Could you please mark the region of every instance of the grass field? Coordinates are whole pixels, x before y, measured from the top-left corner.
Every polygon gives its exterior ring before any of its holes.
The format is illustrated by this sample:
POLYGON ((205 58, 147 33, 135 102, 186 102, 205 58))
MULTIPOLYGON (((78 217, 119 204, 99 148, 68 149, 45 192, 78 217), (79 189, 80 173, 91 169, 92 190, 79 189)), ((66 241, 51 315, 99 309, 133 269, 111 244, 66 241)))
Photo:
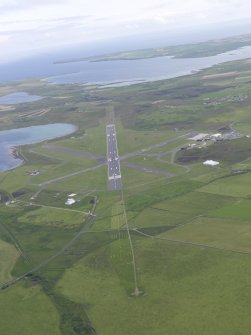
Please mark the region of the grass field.
POLYGON ((251 194, 251 190, 249 186, 249 184, 251 180, 251 173, 245 173, 243 174, 242 174, 221 178, 200 189, 201 192, 204 192, 223 195, 229 196, 228 195, 235 197, 245 197, 250 195, 251 194))
POLYGON ((159 160, 156 158, 143 156, 138 156, 135 158, 128 159, 127 162, 137 164, 144 167, 149 168, 157 169, 174 174, 182 174, 187 172, 186 168, 185 167, 170 163, 163 158, 164 159, 159 160))
POLYGON ((11 273, 12 270, 19 255, 17 251, 14 246, 4 241, 0 240, 0 252, 1 256, 0 263, 0 283, 10 280, 12 278, 11 273))
POLYGON ((0 330, 1 334, 26 335, 30 335, 34 334, 41 335, 48 334, 57 335, 61 334, 59 327, 60 322, 57 311, 48 297, 42 290, 39 285, 28 287, 24 287, 21 285, 17 285, 1 293, 0 305, 1 313, 1 317, 0 330))
POLYGON ((235 200, 227 197, 221 197, 217 195, 205 194, 197 192, 190 192, 185 195, 176 197, 172 199, 161 202, 158 202, 143 210, 130 221, 131 226, 141 227, 162 226, 171 225, 184 224, 191 221, 196 217, 202 215, 206 215, 216 208, 220 208, 226 204, 231 203, 235 200))
POLYGON ((81 225, 83 223, 85 215, 83 213, 77 212, 73 210, 66 210, 51 208, 44 207, 35 210, 30 213, 28 213, 18 218, 19 222, 26 224, 37 225, 48 225, 64 227, 64 228, 81 225))
POLYGON ((251 201, 249 200, 239 200, 239 201, 229 206, 224 207, 211 213, 211 215, 215 215, 216 217, 229 218, 239 219, 246 220, 251 220, 251 201))
POLYGON ((251 232, 251 226, 249 221, 241 221, 237 219, 215 218, 197 218, 187 225, 178 227, 163 234, 168 239, 184 242, 189 242, 197 244, 203 246, 203 245, 208 246, 230 250, 234 250, 245 251, 251 252, 250 242, 251 232))
POLYGON ((111 229, 119 230, 125 223, 124 220, 124 210, 123 205, 120 201, 112 206, 111 217, 112 215, 111 222, 111 229))
MULTIPOLYGON (((1 130, 58 122, 67 122, 79 126, 75 133, 59 139, 22 147, 19 151, 25 160, 22 166, 0 174, 0 280, 4 287, 0 292, 0 334, 111 335, 143 334, 156 335, 246 335, 250 334, 251 221, 250 198, 251 194, 250 151, 251 117, 250 61, 245 60, 221 64, 189 76, 122 87, 101 89, 97 86, 65 85, 49 85, 43 81, 35 80, 15 83, 0 88, 0 94, 21 91, 48 97, 38 102, 15 105, 15 109, 0 110, 1 130), (105 125, 112 122, 115 118, 119 156, 138 152, 122 162, 131 163, 130 167, 121 165, 125 205, 132 244, 126 226, 120 192, 109 192, 107 182, 105 125), (235 130, 240 131, 242 138, 207 144, 204 148, 177 150, 193 141, 185 139, 194 133, 226 133, 235 130), (221 162, 220 167, 213 168, 202 165, 204 159, 215 159, 221 162), (64 204, 72 192, 77 202, 70 207, 64 204), (10 285, 9 281, 25 274, 24 278, 10 285), (29 175, 32 169, 38 169, 41 173, 36 176, 29 175), (154 169, 172 173, 174 175, 158 174, 154 169), (135 294, 135 274, 140 294, 135 294), (70 174, 90 168, 75 176, 70 174), (133 248, 135 259, 135 273, 132 254, 133 248), (153 147, 165 141, 170 141, 164 145, 153 147), (100 165, 96 170, 91 168, 100 165)), ((212 45, 200 45, 200 53, 212 52, 212 45)), ((177 56, 185 52, 185 46, 177 50, 177 56)), ((215 49, 228 48, 226 41, 215 49)), ((195 52, 195 47, 186 49, 188 53, 195 52)))
POLYGON ((178 246, 162 241, 138 240, 137 245, 137 258, 140 265, 140 283, 146 293, 138 299, 128 298, 109 260, 109 254, 107 250, 103 250, 90 256, 85 260, 80 262, 73 268, 67 271, 58 285, 58 290, 74 301, 88 305, 88 312, 98 333, 107 334, 146 334, 162 334, 171 333, 195 335, 199 333, 208 334, 235 334, 239 331, 243 334, 248 334, 250 322, 247 316, 250 309, 248 300, 250 295, 248 290, 243 291, 243 287, 248 287, 248 275, 250 267, 250 258, 200 249, 187 246, 178 246))

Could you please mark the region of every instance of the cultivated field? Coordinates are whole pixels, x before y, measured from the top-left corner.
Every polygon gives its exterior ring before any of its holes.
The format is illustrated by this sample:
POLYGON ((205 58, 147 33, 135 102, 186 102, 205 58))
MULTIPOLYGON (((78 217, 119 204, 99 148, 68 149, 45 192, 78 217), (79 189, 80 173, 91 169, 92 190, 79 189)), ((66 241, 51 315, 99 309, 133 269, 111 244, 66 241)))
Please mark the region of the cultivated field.
MULTIPOLYGON (((117 88, 104 88, 73 85, 49 85, 44 81, 17 82, 0 88, 0 94, 22 91, 47 97, 40 101, 16 105, 11 109, 0 109, 0 130, 48 123, 65 122, 78 125, 77 131, 69 136, 37 144, 25 146, 18 150, 25 163, 15 169, 0 173, 0 334, 103 335, 147 334, 152 335, 224 335, 250 335, 251 292, 250 287, 251 264, 251 112, 250 62, 243 60, 218 65, 190 76, 117 88), (115 119, 124 193, 108 192, 106 158, 106 124, 110 122, 113 115, 115 119), (236 134, 220 140, 196 141, 189 139, 199 133, 212 134, 236 134), (219 161, 219 165, 212 167, 202 165, 207 159, 219 161), (70 206, 65 204, 68 198, 74 198, 75 203, 70 206), (138 291, 135 291, 135 271, 138 283, 138 291), (39 170, 39 175, 32 175, 32 170, 39 170), (128 221, 127 227, 124 209, 124 202, 128 221)), ((212 51, 212 46, 200 50, 201 54, 212 51)), ((226 41, 222 49, 230 47, 226 41)), ((184 54, 184 47, 177 56, 184 54)))

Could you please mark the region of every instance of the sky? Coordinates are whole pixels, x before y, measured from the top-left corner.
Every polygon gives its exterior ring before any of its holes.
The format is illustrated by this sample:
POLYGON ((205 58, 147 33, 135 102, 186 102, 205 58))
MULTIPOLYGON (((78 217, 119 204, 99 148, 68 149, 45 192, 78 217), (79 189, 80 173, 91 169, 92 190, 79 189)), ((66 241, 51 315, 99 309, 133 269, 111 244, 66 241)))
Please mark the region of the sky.
POLYGON ((27 56, 78 44, 85 44, 95 41, 146 33, 161 32, 172 32, 190 27, 199 28, 208 25, 223 24, 227 22, 238 20, 246 20, 251 18, 251 2, 246 0, 140 0, 0 0, 0 62, 6 62, 27 56))

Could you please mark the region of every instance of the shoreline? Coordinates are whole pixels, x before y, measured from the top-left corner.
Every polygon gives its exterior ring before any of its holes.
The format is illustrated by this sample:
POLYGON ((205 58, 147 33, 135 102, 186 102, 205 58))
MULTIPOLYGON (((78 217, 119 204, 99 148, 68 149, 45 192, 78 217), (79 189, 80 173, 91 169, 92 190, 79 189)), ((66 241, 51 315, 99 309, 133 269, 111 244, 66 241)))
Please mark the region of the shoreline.
MULTIPOLYGON (((51 76, 44 78, 48 83, 56 85, 81 85, 90 86, 94 85, 99 86, 102 88, 109 87, 116 87, 115 84, 120 87, 158 81, 167 80, 193 74, 218 65, 231 62, 239 61, 251 58, 251 46, 249 45, 241 48, 218 54, 216 56, 193 58, 187 58, 181 59, 170 56, 166 56, 133 60, 123 60, 128 64, 128 70, 126 74, 120 71, 121 64, 116 65, 117 61, 113 60, 104 62, 105 64, 100 67, 102 71, 100 71, 98 76, 96 75, 98 67, 91 65, 89 69, 91 75, 86 77, 84 69, 82 69, 78 72, 74 71, 75 72, 55 76, 51 76), (106 77, 107 64, 110 63, 108 69, 112 67, 112 71, 110 76, 106 77), (161 70, 161 66, 165 69, 166 70, 161 70)), ((89 62, 90 64, 95 64, 95 62, 89 62)))
MULTIPOLYGON (((3 161, 3 168, 0 167, 0 173, 2 173, 13 169, 19 166, 24 164, 26 160, 24 156, 22 155, 21 151, 21 147, 27 145, 31 145, 44 142, 47 141, 53 141, 59 138, 63 138, 69 136, 70 136, 77 131, 78 127, 75 125, 71 124, 72 128, 71 131, 64 134, 53 137, 46 138, 37 140, 32 140, 28 143, 12 144, 14 143, 3 143, 3 144, 0 148, 0 154, 2 150, 3 154, 4 153, 2 161, 3 161), (7 157, 6 155, 7 152, 7 157)), ((32 128, 37 127, 35 126, 30 126, 32 127, 27 127, 27 131, 32 128)), ((9 131, 12 131, 17 129, 13 129, 9 131)), ((54 124, 49 124, 52 125, 54 124)), ((21 128, 16 128, 19 129, 21 128)))

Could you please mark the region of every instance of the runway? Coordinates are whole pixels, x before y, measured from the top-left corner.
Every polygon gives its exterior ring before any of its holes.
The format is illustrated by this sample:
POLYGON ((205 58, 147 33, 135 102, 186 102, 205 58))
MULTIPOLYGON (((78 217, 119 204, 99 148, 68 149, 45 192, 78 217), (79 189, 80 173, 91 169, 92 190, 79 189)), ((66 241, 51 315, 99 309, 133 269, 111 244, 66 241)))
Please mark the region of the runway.
POLYGON ((106 126, 107 146, 107 154, 108 176, 108 189, 111 191, 117 191, 121 190, 122 185, 121 180, 120 161, 118 153, 117 142, 116 136, 115 125, 111 124, 106 126))

